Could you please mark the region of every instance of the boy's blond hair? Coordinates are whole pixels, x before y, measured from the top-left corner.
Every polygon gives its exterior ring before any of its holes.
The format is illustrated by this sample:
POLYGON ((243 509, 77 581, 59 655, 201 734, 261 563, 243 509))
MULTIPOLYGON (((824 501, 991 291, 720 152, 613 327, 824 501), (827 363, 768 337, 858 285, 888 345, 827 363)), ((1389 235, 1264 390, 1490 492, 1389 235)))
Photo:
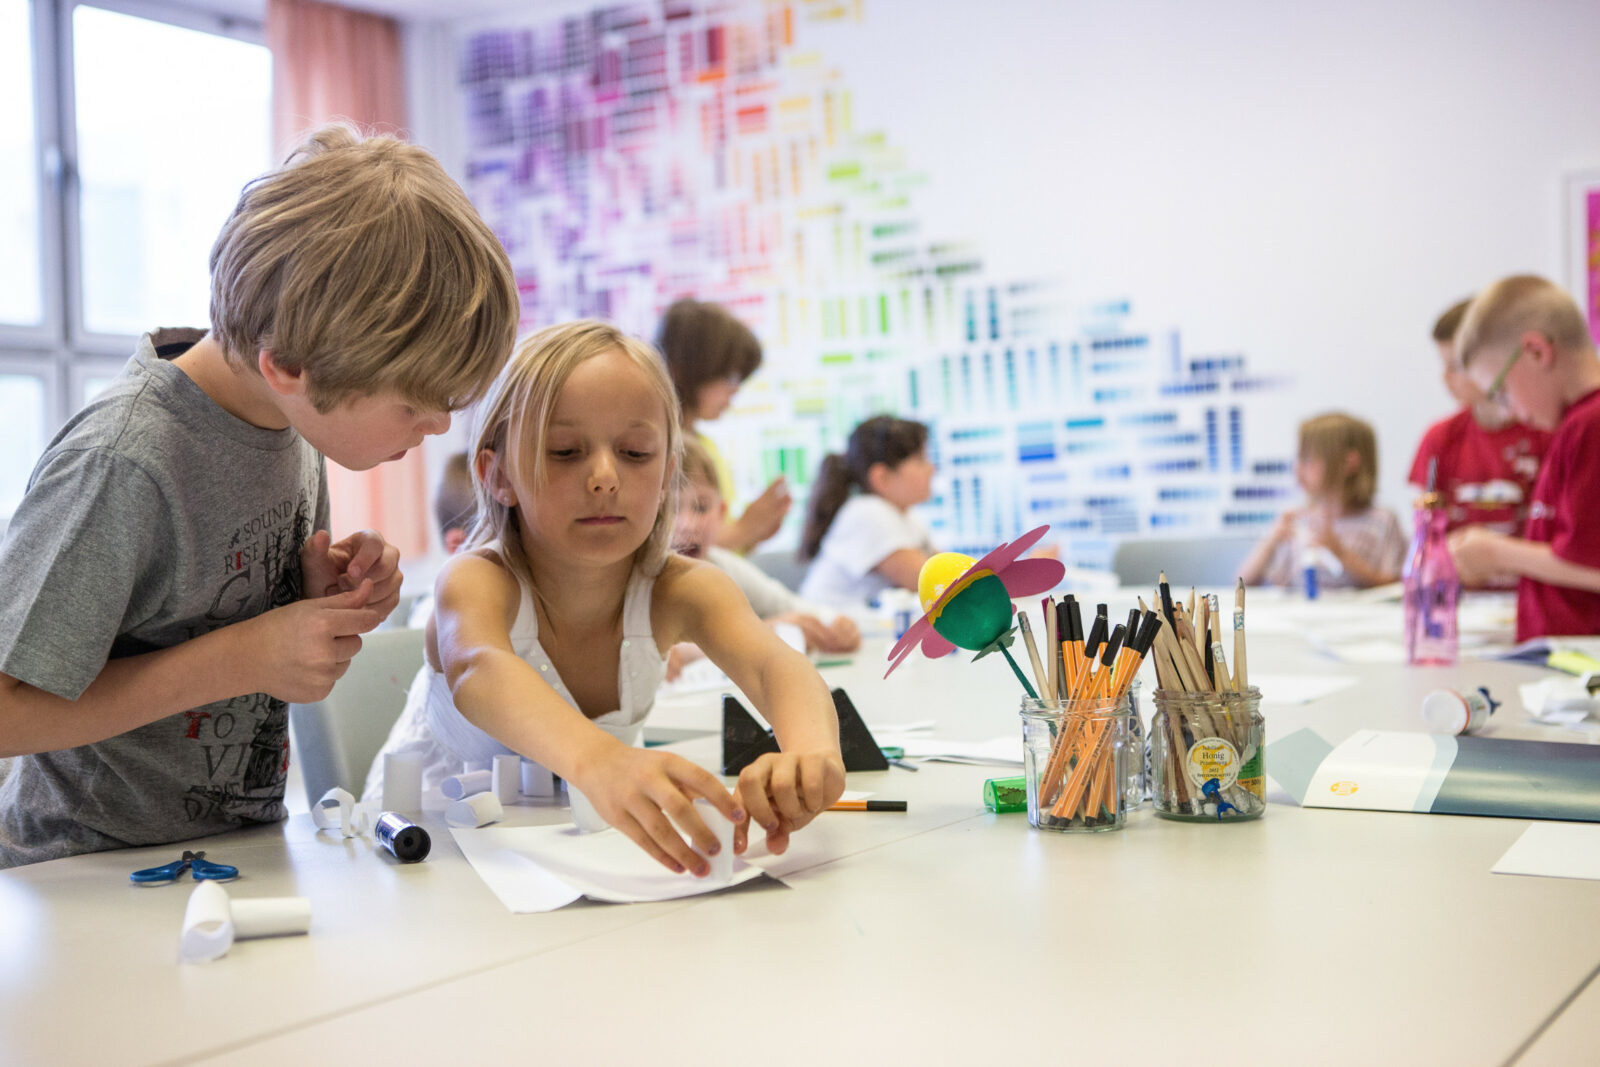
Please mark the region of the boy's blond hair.
POLYGON ((1361 510, 1370 506, 1376 491, 1378 471, 1376 436, 1371 424, 1344 413, 1327 413, 1306 420, 1300 424, 1298 454, 1303 458, 1317 458, 1323 460, 1327 489, 1337 493, 1346 510, 1361 510), (1355 471, 1346 471, 1346 456, 1353 452, 1359 457, 1355 471))
POLYGON ((684 436, 681 461, 682 485, 686 487, 697 485, 707 486, 717 491, 719 498, 721 494, 719 474, 709 452, 693 433, 684 436))
MULTIPOLYGON (((666 418, 666 484, 651 533, 635 554, 635 562, 647 575, 658 575, 670 552, 670 541, 676 514, 682 440, 678 399, 661 360, 650 345, 596 320, 581 320, 546 328, 522 340, 492 384, 479 409, 471 452, 475 458, 486 449, 493 452, 502 475, 520 490, 537 494, 545 476, 546 441, 557 398, 574 370, 585 361, 614 348, 642 370, 664 406, 666 418)), ((478 516, 463 548, 477 547, 498 538, 505 561, 518 576, 531 584, 533 576, 516 518, 516 507, 498 501, 484 479, 477 477, 474 463, 478 516)))
POLYGON ((429 152, 388 136, 363 138, 352 126, 334 124, 314 131, 278 169, 249 182, 211 250, 210 328, 232 362, 257 370, 257 352, 270 348, 280 366, 307 373, 308 399, 323 413, 351 397, 391 391, 423 410, 456 410, 480 396, 514 344, 521 306, 507 254, 461 190, 429 152))
POLYGON ((1490 285, 1471 302, 1456 334, 1457 358, 1464 368, 1483 349, 1514 344, 1523 333, 1533 331, 1545 334, 1560 353, 1592 353, 1595 348, 1582 312, 1566 291, 1543 277, 1532 275, 1517 275, 1504 278, 1490 285))

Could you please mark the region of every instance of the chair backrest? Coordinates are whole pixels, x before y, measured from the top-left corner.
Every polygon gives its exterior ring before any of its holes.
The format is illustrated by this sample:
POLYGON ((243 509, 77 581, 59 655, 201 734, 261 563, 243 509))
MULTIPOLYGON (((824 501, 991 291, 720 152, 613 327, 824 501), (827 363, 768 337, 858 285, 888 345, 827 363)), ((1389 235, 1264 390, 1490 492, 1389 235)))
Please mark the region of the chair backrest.
POLYGON ((293 746, 306 788, 308 804, 315 805, 327 790, 337 785, 359 796, 371 763, 404 707, 409 687, 423 661, 424 631, 407 629, 377 630, 364 635, 362 648, 323 702, 289 705, 293 746))
POLYGON ((754 553, 749 557, 750 561, 768 575, 780 582, 791 591, 798 591, 808 566, 798 560, 794 549, 754 553))
POLYGON ((1214 537, 1175 539, 1131 539, 1120 542, 1113 555, 1112 566, 1120 585, 1127 587, 1153 587, 1163 569, 1171 581, 1186 588, 1190 586, 1225 587, 1235 584, 1240 566, 1258 539, 1253 536, 1218 536, 1214 537))

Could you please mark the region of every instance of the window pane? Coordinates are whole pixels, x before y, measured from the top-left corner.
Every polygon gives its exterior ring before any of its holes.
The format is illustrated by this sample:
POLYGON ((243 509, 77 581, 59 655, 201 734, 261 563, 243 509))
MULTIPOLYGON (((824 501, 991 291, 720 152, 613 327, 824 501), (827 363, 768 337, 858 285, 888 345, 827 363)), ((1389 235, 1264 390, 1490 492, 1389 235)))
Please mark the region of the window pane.
POLYGON ((0 0, 0 247, 6 250, 0 257, 0 322, 22 325, 36 325, 42 320, 39 200, 36 165, 35 105, 29 8, 28 0, 0 0))
POLYGON ((90 333, 138 334, 157 325, 208 325, 208 250, 244 184, 270 166, 270 56, 266 47, 91 7, 77 7, 73 19, 77 135, 81 194, 83 320, 90 333))
POLYGON ((33 467, 47 442, 45 435, 45 411, 46 397, 44 383, 40 378, 30 375, 0 374, 0 456, 8 457, 6 462, 0 464, 0 516, 9 516, 15 509, 22 496, 33 467))

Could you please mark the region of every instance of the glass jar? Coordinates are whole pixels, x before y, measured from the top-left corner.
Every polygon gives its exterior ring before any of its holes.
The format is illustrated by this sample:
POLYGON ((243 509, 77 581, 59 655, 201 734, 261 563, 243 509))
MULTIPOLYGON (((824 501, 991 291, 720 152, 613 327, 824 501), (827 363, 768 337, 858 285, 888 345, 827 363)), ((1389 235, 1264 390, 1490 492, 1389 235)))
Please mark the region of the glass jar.
POLYGON ((1036 828, 1059 831, 1096 831, 1120 829, 1125 823, 1128 810, 1143 798, 1142 756, 1129 744, 1131 721, 1138 718, 1136 690, 1122 697, 1072 701, 1023 699, 1021 710, 1024 746, 1024 765, 1029 823, 1036 828))
POLYGON ((1151 799, 1157 815, 1170 819, 1211 822, 1255 819, 1265 812, 1264 721, 1259 710, 1261 693, 1251 686, 1243 692, 1188 692, 1159 689, 1153 695, 1155 710, 1150 726, 1148 745, 1151 799))

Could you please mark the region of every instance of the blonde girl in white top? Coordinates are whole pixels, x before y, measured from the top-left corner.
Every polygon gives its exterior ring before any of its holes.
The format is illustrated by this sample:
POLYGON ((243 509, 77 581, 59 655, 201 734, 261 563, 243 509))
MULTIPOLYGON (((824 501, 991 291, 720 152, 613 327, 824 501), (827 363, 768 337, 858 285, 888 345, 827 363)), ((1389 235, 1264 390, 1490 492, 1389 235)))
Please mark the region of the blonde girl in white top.
POLYGON ((735 851, 746 848, 750 819, 765 828, 769 850, 784 852, 790 835, 839 798, 845 785, 837 721, 826 685, 808 662, 758 621, 733 582, 711 565, 670 555, 680 440, 677 401, 659 358, 647 345, 597 321, 580 321, 546 329, 521 342, 483 403, 472 450, 479 519, 464 548, 446 563, 436 583, 437 605, 425 641, 428 665, 444 676, 455 709, 468 725, 574 784, 608 822, 669 869, 706 875, 717 840, 692 808, 695 797, 705 797, 736 824, 735 851), (634 747, 595 722, 623 709, 624 643, 639 639, 642 627, 626 628, 630 588, 639 589, 640 575, 650 580, 648 634, 657 662, 677 642, 692 641, 729 675, 772 725, 782 750, 747 767, 731 794, 712 773, 674 754, 634 747), (513 645, 513 630, 536 633, 541 671, 513 645), (531 608, 533 626, 518 626, 518 616, 531 608))

